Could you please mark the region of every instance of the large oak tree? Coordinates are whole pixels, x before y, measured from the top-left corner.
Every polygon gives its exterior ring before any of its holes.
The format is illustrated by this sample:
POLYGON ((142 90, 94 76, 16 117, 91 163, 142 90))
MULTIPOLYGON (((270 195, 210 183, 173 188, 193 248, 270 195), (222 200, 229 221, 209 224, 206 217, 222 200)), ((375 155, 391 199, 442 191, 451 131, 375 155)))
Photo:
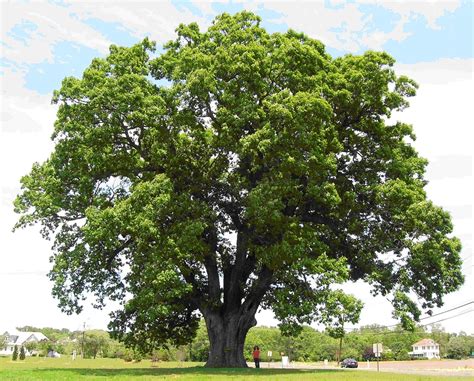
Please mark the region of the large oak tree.
POLYGON ((205 319, 211 346, 208 366, 245 366, 242 347, 248 330, 256 324, 255 315, 259 308, 272 309, 287 333, 294 333, 302 323, 321 322, 336 329, 341 320, 338 311, 350 310, 355 322, 361 304, 333 286, 339 282, 363 280, 372 284, 374 293, 391 298, 395 314, 407 327, 420 316, 420 310, 442 305, 442 297, 462 285, 460 241, 450 235, 452 228, 449 214, 426 199, 424 173, 427 161, 419 156, 412 145, 414 135, 410 125, 388 121, 392 112, 404 109, 418 86, 410 79, 394 74, 394 60, 386 53, 368 52, 360 56, 349 55, 334 59, 326 53, 322 43, 294 31, 270 34, 260 26, 260 18, 244 11, 234 16, 223 14, 204 32, 195 24, 178 26, 176 40, 166 44, 164 53, 156 55, 154 44, 147 40, 129 48, 112 46, 106 59, 94 59, 81 78, 66 77, 52 100, 59 105, 53 136, 55 147, 48 161, 34 165, 30 174, 22 178, 22 191, 16 201, 16 211, 22 214, 17 227, 41 222, 44 237, 54 237, 51 278, 54 283, 53 293, 66 313, 79 312, 86 296, 93 292, 100 307, 108 300, 122 301, 123 307, 111 315, 110 329, 126 343, 147 350, 167 343, 184 344, 194 336, 201 316, 205 319))

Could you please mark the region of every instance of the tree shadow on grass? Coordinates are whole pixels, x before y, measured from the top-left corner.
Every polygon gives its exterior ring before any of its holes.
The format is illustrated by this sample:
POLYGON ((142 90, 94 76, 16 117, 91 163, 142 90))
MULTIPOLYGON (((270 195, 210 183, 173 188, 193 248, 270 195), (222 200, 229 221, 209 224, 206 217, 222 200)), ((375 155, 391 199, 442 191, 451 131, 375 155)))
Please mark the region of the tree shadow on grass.
POLYGON ((321 375, 327 373, 342 372, 338 369, 292 369, 270 368, 266 369, 244 368, 211 368, 199 367, 177 368, 167 368, 151 367, 149 368, 132 368, 128 369, 100 368, 60 368, 36 369, 34 373, 38 374, 44 372, 52 373, 57 372, 66 372, 82 376, 107 377, 129 377, 158 376, 183 375, 220 376, 243 376, 248 375, 254 377, 263 376, 267 377, 275 375, 291 375, 293 376, 314 374, 321 375))

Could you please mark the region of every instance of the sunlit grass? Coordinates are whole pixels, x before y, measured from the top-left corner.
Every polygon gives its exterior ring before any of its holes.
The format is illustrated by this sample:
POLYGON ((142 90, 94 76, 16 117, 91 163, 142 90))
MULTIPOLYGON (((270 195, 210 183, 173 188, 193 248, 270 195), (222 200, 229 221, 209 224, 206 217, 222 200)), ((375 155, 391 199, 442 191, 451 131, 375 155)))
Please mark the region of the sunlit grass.
POLYGON ((326 380, 334 381, 351 380, 357 381, 368 380, 393 381, 403 380, 412 381, 440 381, 460 379, 467 379, 459 377, 444 377, 372 372, 357 370, 323 369, 313 370, 268 368, 254 369, 210 369, 204 368, 202 363, 174 362, 160 362, 153 365, 148 359, 138 363, 130 363, 117 359, 78 359, 74 361, 69 358, 52 359, 48 358, 28 358, 24 361, 12 361, 8 358, 0 358, 0 380, 19 380, 23 381, 36 380, 88 380, 142 380, 189 380, 198 381, 227 379, 232 380, 259 380, 284 381, 295 380, 299 381, 326 380))

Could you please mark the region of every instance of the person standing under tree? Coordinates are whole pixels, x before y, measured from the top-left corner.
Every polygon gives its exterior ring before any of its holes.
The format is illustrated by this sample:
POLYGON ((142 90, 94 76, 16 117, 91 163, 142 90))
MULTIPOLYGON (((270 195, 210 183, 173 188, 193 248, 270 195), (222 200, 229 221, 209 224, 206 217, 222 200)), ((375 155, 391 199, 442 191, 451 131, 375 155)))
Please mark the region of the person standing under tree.
POLYGON ((258 346, 254 346, 252 355, 255 363, 255 367, 258 368, 260 368, 260 351, 258 346))

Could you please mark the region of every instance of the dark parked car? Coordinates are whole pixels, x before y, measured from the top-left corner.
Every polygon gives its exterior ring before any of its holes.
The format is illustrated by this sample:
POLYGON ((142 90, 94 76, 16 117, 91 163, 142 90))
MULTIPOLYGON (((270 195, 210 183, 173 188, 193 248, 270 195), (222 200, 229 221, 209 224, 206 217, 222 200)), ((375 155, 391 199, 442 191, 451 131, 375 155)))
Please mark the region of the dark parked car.
POLYGON ((358 368, 358 363, 355 359, 349 358, 345 358, 341 363, 341 367, 344 368, 358 368))

